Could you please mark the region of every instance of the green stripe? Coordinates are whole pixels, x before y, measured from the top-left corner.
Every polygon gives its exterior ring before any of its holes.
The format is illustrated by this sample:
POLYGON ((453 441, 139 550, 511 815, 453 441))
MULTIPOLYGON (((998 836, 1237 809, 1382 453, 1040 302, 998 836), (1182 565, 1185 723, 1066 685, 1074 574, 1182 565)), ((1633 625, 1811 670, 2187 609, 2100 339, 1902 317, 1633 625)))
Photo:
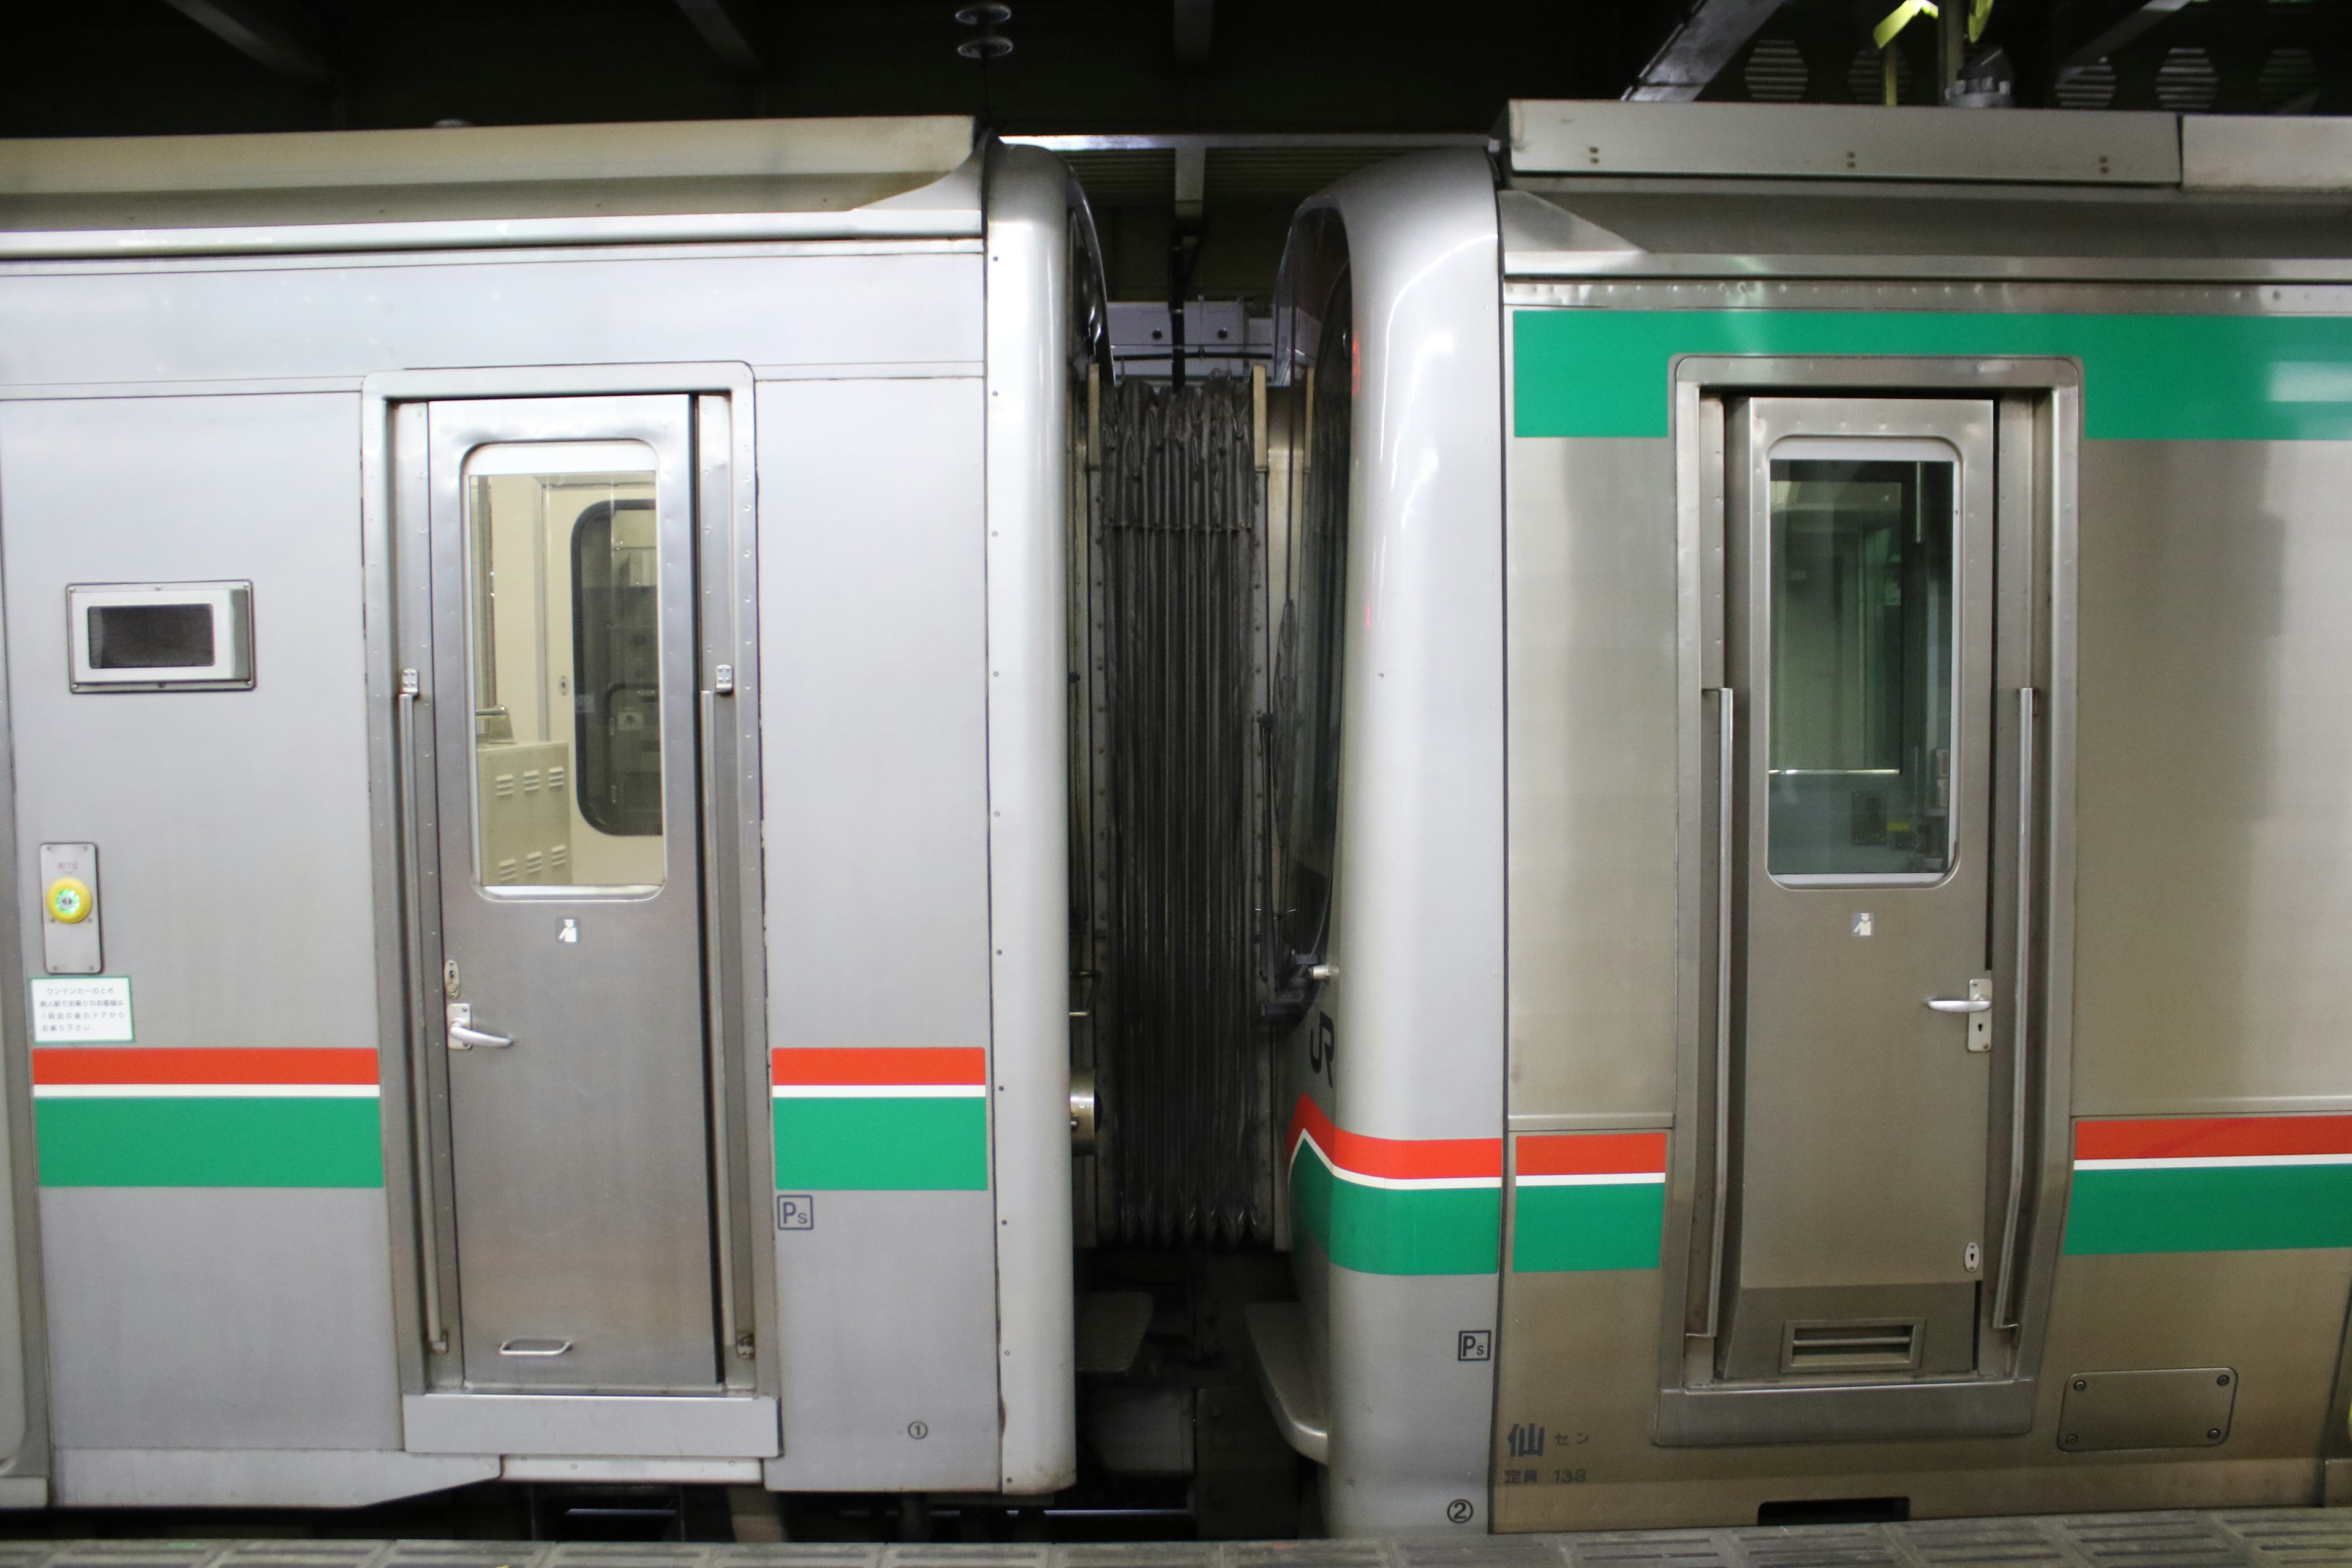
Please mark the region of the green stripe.
POLYGON ((778 1190, 985 1190, 988 1185, 986 1102, 982 1096, 924 1098, 778 1098, 772 1100, 778 1190))
POLYGON ((2063 356, 2083 363, 2084 433, 2093 438, 2276 440, 2352 438, 2352 317, 1847 311, 1757 309, 1658 311, 1593 309, 1521 309, 1513 312, 1515 430, 1519 437, 1665 437, 1669 432, 1670 360, 1676 354, 1780 355, 2063 356))
POLYGON ((1295 1225, 1318 1239, 1333 1263, 1360 1272, 1402 1275, 1494 1273, 1498 1268, 1500 1221, 1498 1188, 1387 1188, 1339 1178, 1301 1141, 1290 1167, 1295 1225))
POLYGON ((383 1182, 378 1103, 373 1098, 37 1098, 35 1110, 39 1180, 49 1186, 216 1187, 376 1187, 383 1182))
POLYGON ((1518 1272, 1647 1269, 1659 1268, 1664 1188, 1662 1183, 1516 1186, 1511 1267, 1518 1272))
POLYGON ((2352 1247, 2352 1165, 2326 1164, 2075 1171, 2063 1248, 2068 1255, 2158 1253, 2352 1247))

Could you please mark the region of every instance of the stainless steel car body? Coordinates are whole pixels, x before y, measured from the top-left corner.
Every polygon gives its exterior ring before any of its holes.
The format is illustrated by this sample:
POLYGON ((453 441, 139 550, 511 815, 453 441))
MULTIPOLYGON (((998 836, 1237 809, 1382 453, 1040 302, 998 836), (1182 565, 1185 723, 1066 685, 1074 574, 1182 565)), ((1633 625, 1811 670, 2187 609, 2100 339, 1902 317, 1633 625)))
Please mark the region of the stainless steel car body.
POLYGON ((0 1504, 345 1504, 505 1475, 744 1482, 784 1489, 1050 1490, 1073 1468, 1060 579, 1073 290, 1094 265, 1083 205, 1050 155, 983 146, 956 120, 289 136, 0 147, 11 190, 0 261, 0 449, 17 888, 5 984, 42 975, 35 848, 47 840, 100 846, 106 975, 125 976, 135 1036, 68 1035, 5 1009, 13 1282, 0 1282, 0 1504), (250 580, 257 675, 249 692, 69 691, 66 584, 250 580), (602 616, 661 650, 575 693, 568 654, 486 700, 482 664, 602 616), (534 545, 488 542, 488 489, 532 470, 614 496, 534 545), (570 701, 643 757, 594 816, 564 809, 595 760, 574 745, 570 701))
MULTIPOLYGON (((2344 1178, 2352 1091, 2328 1006, 2346 933, 2336 776, 2347 740, 2316 686, 2332 667, 2347 584, 2331 500, 2352 478, 2352 239, 2309 129, 2085 115, 1515 105, 1501 180, 1473 159, 1417 156, 1340 183, 1295 228, 1276 339, 1306 367, 1326 279, 1352 268, 1357 353, 1339 910, 1320 997, 1289 1048, 1306 1140, 1292 1164, 1306 1334, 1329 1426, 1325 1499, 1336 1530, 1558 1529, 1750 1521, 1768 1505, 1847 1500, 1933 1514, 2333 1499, 2348 1446, 2341 1362, 2352 1261, 2344 1178), (1762 770, 1776 644, 1745 643, 1732 592, 1777 558, 1770 461, 1777 408, 1859 437, 1980 451, 1971 495, 1998 541, 1965 546, 1961 612, 1994 626, 1955 699, 1979 714, 1948 762, 1977 816, 1948 864, 1979 878, 1976 956, 1902 983, 1984 1022, 1853 1013, 1904 889, 1878 873, 1782 878, 1760 858, 1769 801, 1801 768, 1762 770), (2106 1373, 2147 1370, 2179 1407, 2119 1446, 2065 1415, 2106 1373), (1807 1040, 1849 1026, 1930 1068, 1841 1071, 1807 1040), (1756 897, 1827 903, 1803 953, 1767 945, 1756 897), (1767 1338, 1733 1341, 1742 1269, 1794 1295, 1767 1338), (1767 1024, 1762 980, 1798 1028, 1767 1024), (1491 1426, 1450 1420, 1486 1394, 1491 1426), (2214 1379, 2238 1402, 2212 1426, 2214 1379), (1476 1246, 1428 1247, 1432 1224, 1476 1246)), ((1915 843, 1910 818, 1859 803, 1852 844, 1915 843)))

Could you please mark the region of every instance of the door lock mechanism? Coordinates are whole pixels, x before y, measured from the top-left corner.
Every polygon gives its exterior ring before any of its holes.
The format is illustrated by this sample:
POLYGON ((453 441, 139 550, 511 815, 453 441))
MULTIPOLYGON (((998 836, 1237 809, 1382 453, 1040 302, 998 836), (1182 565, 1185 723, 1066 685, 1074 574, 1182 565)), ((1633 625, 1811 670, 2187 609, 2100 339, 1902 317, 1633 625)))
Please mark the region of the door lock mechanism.
POLYGON ((472 1008, 469 1003, 451 1002, 446 1005, 447 1047, 455 1052, 477 1047, 501 1048, 512 1046, 512 1037, 476 1029, 472 1026, 472 1008))
POLYGON ((1968 994, 1964 998, 1931 997, 1927 999, 1927 1006, 1939 1013, 1967 1015, 1968 1018, 1967 1050, 1972 1053, 1989 1052, 1991 1046, 1990 1015, 1992 1007, 1990 978, 1977 978, 1968 981, 1968 994))

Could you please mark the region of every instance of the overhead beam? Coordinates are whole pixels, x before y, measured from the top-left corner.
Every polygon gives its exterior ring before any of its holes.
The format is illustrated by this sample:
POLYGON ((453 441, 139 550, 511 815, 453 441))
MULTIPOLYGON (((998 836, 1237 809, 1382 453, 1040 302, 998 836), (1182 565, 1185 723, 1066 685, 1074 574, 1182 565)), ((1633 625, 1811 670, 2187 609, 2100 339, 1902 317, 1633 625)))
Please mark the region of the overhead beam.
POLYGON ((754 40, 760 36, 751 16, 749 0, 677 0, 679 9, 719 61, 730 71, 745 77, 766 74, 769 64, 754 40))
POLYGON ((1688 101, 1696 100, 1781 5, 1785 0, 1699 0, 1622 96, 1632 101, 1688 101))
MULTIPOLYGON (((2107 6, 2077 40, 2060 39, 2058 49, 2058 75, 2063 79, 2116 53, 2185 8, 2191 0, 2133 0, 2124 6, 2107 6)), ((2062 16, 2061 26, 2074 20, 2087 8, 2079 6, 2062 16)))
POLYGON ((258 65, 278 76, 315 85, 332 85, 338 78, 321 41, 322 31, 313 18, 287 7, 266 5, 255 0, 164 0, 171 6, 258 65))

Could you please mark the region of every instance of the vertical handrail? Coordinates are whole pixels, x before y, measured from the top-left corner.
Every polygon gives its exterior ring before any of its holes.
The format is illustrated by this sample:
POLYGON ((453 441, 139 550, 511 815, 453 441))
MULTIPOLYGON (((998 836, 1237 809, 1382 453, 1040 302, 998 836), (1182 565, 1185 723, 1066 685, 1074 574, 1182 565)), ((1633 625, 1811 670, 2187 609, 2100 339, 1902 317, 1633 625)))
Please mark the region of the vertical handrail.
MULTIPOLYGON (((716 1069, 712 1075, 712 1168, 716 1214, 721 1365, 740 1353, 732 1192, 731 1098, 736 1089, 727 1042, 720 935, 721 889, 718 811, 720 796, 715 744, 718 691, 699 691, 699 756, 702 775, 701 805, 707 968, 706 1009, 707 1048, 716 1069)), ((722 1370, 721 1383, 733 1380, 722 1370)))
POLYGON ((2028 1048, 2031 1037, 2030 973, 2032 904, 2035 883, 2032 862, 2036 758, 2035 735, 2037 692, 2032 686, 2019 689, 2019 718, 2016 874, 2018 884, 2014 963, 2011 981, 2013 995, 2011 1097, 2008 1182, 2000 1268, 1995 1297, 1995 1327, 2014 1330, 2018 1321, 2012 1300, 2025 1167, 2024 1142, 2028 1106, 2028 1048))
POLYGON ((1735 788, 1736 695, 1727 685, 1717 689, 1717 853, 1715 859, 1717 906, 1716 1039, 1712 1173, 1715 1184, 1705 1338, 1717 1333, 1727 1226, 1730 1056, 1731 1052, 1733 830, 1735 788))
POLYGON ((397 697, 400 784, 398 821, 403 902, 412 983, 409 1050, 414 1193, 419 1216, 420 1286, 426 1343, 434 1354, 446 1353, 448 1340, 442 1315, 436 1198, 432 1177, 431 1101, 427 1020, 436 1010, 424 1005, 423 868, 417 851, 416 773, 416 717, 422 696, 420 673, 413 668, 401 669, 397 697))

